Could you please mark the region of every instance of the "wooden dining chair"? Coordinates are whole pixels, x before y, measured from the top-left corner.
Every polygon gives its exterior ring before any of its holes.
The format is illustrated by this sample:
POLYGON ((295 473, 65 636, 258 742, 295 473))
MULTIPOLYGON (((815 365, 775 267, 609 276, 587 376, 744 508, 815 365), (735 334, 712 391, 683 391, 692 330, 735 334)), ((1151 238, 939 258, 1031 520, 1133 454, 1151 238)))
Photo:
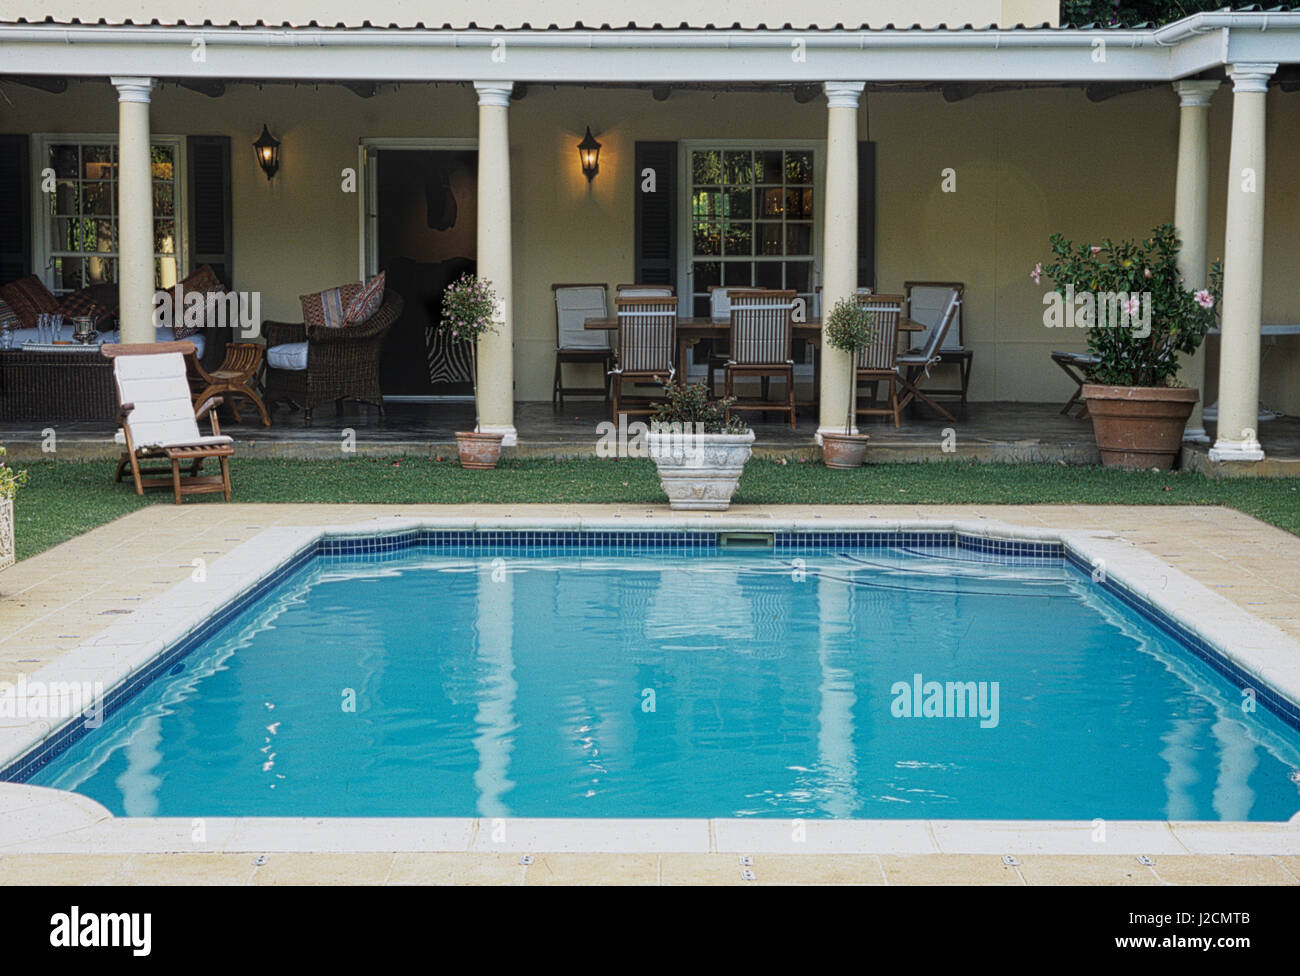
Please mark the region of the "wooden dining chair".
POLYGON ((616 298, 651 297, 659 298, 668 297, 674 297, 676 293, 674 285, 668 284, 631 283, 616 285, 616 298))
POLYGON ((556 330, 555 369, 553 383, 553 407, 563 408, 565 395, 599 395, 608 403, 610 398, 609 371, 613 365, 613 355, 607 332, 585 329, 585 323, 588 318, 605 318, 608 314, 606 287, 604 283, 584 284, 552 284, 556 313, 556 330), (594 364, 600 366, 604 377, 603 387, 564 387, 562 367, 566 364, 594 364))
POLYGON ((615 365, 610 371, 613 417, 616 423, 620 414, 652 414, 661 398, 651 398, 647 401, 635 401, 635 406, 628 407, 623 401, 622 386, 625 381, 636 383, 670 383, 675 376, 677 304, 674 297, 617 297, 618 341, 615 365))
POLYGON ((734 396, 734 384, 737 377, 782 378, 785 382, 785 397, 783 402, 772 402, 764 398, 756 400, 737 400, 727 411, 728 420, 733 411, 748 410, 788 413, 790 428, 796 428, 794 385, 794 364, 792 352, 792 320, 796 295, 795 290, 765 291, 747 289, 729 291, 731 354, 725 368, 725 397, 734 396))
POLYGON ((959 312, 962 304, 961 293, 956 289, 951 289, 937 324, 929 331, 924 347, 917 351, 910 351, 896 358, 900 369, 899 380, 905 392, 898 405, 900 410, 904 409, 915 399, 921 400, 954 423, 957 419, 943 407, 930 398, 920 387, 929 379, 931 369, 941 361, 940 351, 944 338, 959 312))
POLYGON ((866 416, 892 416, 895 428, 899 427, 898 375, 897 364, 897 334, 903 306, 903 295, 860 295, 857 302, 869 315, 872 331, 869 341, 857 352, 856 380, 858 384, 869 383, 872 389, 871 406, 857 406, 856 414, 866 416), (887 383, 887 400, 885 406, 875 407, 876 395, 880 383, 887 383))

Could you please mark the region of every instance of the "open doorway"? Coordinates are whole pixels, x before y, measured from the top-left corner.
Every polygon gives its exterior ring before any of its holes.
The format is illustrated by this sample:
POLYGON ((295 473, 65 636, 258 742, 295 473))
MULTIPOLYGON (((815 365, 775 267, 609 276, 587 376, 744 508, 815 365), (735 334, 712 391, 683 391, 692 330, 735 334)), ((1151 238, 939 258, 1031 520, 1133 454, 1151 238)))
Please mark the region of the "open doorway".
POLYGON ((468 344, 445 341, 434 334, 445 288, 462 275, 476 271, 477 195, 477 151, 468 144, 447 147, 442 143, 397 144, 378 141, 367 145, 367 226, 366 257, 368 275, 386 272, 386 285, 404 298, 404 310, 387 337, 380 363, 381 385, 386 399, 426 399, 473 396, 468 344))

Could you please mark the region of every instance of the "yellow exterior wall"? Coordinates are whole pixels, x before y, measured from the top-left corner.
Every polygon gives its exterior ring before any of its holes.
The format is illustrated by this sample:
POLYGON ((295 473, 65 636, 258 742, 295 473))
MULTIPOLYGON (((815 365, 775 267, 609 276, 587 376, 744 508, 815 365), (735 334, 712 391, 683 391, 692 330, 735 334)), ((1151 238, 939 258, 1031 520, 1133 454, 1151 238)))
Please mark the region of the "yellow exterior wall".
POLYGON ((0 0, 0 19, 67 20, 77 18, 92 23, 96 20, 175 23, 251 23, 336 24, 359 25, 365 20, 377 25, 412 26, 420 22, 433 29, 446 24, 462 28, 472 21, 482 27, 569 25, 681 24, 729 26, 737 21, 745 26, 768 25, 872 25, 975 25, 1058 22, 1058 0, 808 0, 795 11, 786 0, 746 0, 715 9, 702 7, 692 0, 623 0, 614 7, 602 0, 480 0, 472 5, 446 0, 418 3, 407 0, 381 0, 360 6, 350 0, 97 0, 93 5, 82 0, 0 0))
MULTIPOLYGON (((966 281, 965 340, 975 351, 972 396, 980 400, 1063 401, 1071 390, 1047 355, 1054 348, 1083 348, 1083 334, 1042 326, 1042 293, 1027 276, 1055 230, 1079 240, 1140 235, 1172 215, 1178 107, 1172 89, 1162 88, 1093 104, 1079 90, 1042 90, 980 95, 950 105, 938 94, 868 93, 859 128, 877 143, 878 286, 893 291, 907 278, 966 281), (942 192, 943 170, 955 169, 956 193, 942 192)), ((662 104, 639 90, 534 87, 511 107, 517 398, 549 399, 555 319, 549 285, 556 281, 628 281, 633 275, 633 144, 637 139, 750 138, 825 138, 825 100, 799 106, 789 95, 678 93, 662 104), (580 172, 575 148, 587 124, 603 145, 599 174, 590 186, 580 172)), ((151 120, 157 134, 227 134, 232 137, 236 288, 261 291, 263 317, 299 320, 298 294, 357 278, 359 262, 358 198, 340 190, 340 170, 355 165, 360 137, 476 137, 474 92, 465 86, 403 86, 364 100, 336 86, 232 86, 216 100, 167 84, 156 91, 151 120), (265 121, 283 142, 281 171, 270 184, 256 167, 250 144, 265 121)), ((1285 161, 1300 153, 1300 131, 1290 122, 1287 94, 1270 94, 1264 322, 1300 322, 1300 221, 1300 189, 1286 179, 1285 161)), ((0 81, 0 132, 115 132, 116 95, 107 83, 75 83, 65 95, 50 95, 0 81)), ((1221 255, 1231 92, 1219 91, 1211 112, 1211 257, 1221 255)), ((1261 391, 1269 404, 1300 414, 1300 391, 1291 379, 1300 365, 1300 338, 1284 338, 1267 350, 1261 391)), ((1212 346, 1208 398, 1214 397, 1214 351, 1212 346)))

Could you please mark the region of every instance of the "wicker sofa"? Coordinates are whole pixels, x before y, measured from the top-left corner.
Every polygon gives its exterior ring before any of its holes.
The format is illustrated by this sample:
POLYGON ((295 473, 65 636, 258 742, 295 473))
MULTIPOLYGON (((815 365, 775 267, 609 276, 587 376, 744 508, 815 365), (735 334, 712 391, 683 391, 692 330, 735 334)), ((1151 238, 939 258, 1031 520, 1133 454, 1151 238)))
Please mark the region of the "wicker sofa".
POLYGON ((303 323, 263 322, 263 334, 267 342, 266 401, 271 410, 280 402, 304 408, 305 423, 310 425, 314 408, 321 404, 352 399, 378 407, 381 417, 385 413, 379 375, 379 363, 385 337, 400 315, 403 307, 402 297, 389 288, 379 310, 363 323, 339 328, 308 327, 303 323))

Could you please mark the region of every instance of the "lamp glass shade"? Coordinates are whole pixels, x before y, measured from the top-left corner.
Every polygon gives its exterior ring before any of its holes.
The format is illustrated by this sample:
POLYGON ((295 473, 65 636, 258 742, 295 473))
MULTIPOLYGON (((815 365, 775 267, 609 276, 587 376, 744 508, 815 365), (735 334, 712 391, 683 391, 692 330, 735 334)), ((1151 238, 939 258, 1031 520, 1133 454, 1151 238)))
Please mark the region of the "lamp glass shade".
POLYGON ((270 134, 265 123, 262 132, 258 139, 253 143, 258 163, 269 181, 279 169, 279 148, 281 143, 270 134))
POLYGON ((578 149, 582 171, 590 182, 598 171, 599 156, 601 145, 592 135, 589 127, 587 127, 584 139, 578 145, 578 149))

